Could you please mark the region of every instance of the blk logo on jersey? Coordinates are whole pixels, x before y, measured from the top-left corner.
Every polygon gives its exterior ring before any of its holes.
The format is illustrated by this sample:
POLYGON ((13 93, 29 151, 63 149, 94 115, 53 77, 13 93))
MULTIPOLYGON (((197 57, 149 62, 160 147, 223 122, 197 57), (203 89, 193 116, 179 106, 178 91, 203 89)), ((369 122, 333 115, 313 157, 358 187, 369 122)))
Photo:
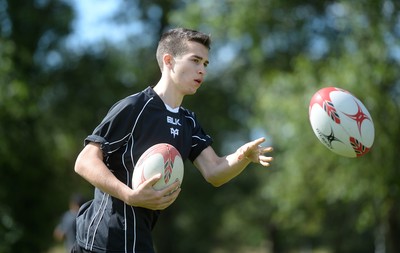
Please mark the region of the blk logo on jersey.
MULTIPOLYGON (((181 126, 180 121, 179 123, 180 119, 179 118, 175 118, 168 116, 167 117, 167 123, 175 126, 181 126)), ((177 128, 171 127, 170 130, 171 136, 172 134, 174 138, 179 135, 179 129, 177 128)))
POLYGON ((167 123, 177 126, 181 126, 180 121, 179 123, 180 119, 172 118, 174 117, 167 116, 167 123))

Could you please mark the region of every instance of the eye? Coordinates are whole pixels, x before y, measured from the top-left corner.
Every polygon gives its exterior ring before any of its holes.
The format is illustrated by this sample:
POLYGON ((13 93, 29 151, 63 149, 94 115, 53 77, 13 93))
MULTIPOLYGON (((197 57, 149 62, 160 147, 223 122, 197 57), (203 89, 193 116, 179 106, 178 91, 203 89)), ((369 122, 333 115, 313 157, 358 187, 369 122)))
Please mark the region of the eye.
POLYGON ((190 61, 192 61, 196 64, 204 64, 202 65, 206 68, 208 66, 209 62, 208 60, 205 60, 201 57, 194 57, 190 59, 192 60, 190 61))

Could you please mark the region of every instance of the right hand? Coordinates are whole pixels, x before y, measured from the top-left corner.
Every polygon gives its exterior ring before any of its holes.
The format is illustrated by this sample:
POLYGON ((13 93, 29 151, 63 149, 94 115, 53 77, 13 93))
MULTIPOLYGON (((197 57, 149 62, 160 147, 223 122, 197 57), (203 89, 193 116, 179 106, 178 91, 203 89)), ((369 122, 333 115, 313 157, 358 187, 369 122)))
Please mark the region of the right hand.
POLYGON ((153 210, 161 210, 165 209, 169 206, 175 201, 179 194, 181 190, 180 185, 180 181, 178 180, 169 186, 162 190, 154 190, 153 185, 157 183, 157 181, 161 179, 161 174, 158 174, 140 184, 137 189, 134 189, 128 199, 127 204, 134 206, 141 207, 153 210))

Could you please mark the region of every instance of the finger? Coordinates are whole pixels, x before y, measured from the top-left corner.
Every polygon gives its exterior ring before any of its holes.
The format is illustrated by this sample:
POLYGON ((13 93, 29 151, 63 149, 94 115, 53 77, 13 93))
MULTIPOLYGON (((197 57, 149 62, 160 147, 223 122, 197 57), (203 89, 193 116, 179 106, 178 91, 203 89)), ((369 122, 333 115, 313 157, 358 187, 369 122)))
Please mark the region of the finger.
POLYGON ((168 194, 163 197, 166 197, 171 201, 173 202, 178 196, 181 190, 181 188, 179 187, 175 189, 168 194))
POLYGON ((253 141, 252 140, 252 144, 255 146, 257 146, 264 142, 265 142, 265 137, 262 137, 257 139, 253 141))
POLYGON ((149 209, 156 210, 161 210, 165 209, 173 203, 177 198, 180 193, 181 189, 180 187, 174 189, 170 192, 166 191, 171 188, 168 187, 162 190, 157 190, 156 193, 158 197, 157 196, 157 200, 155 203, 154 207, 149 209))
POLYGON ((178 188, 170 194, 162 195, 161 196, 161 191, 157 191, 160 196, 158 203, 154 209, 155 210, 161 210, 165 209, 171 205, 177 198, 181 190, 181 188, 178 188))
POLYGON ((162 190, 161 189, 160 195, 161 193, 163 197, 164 196, 170 195, 178 189, 180 188, 180 184, 181 184, 179 180, 176 180, 175 182, 162 190))
POLYGON ((273 148, 271 147, 260 147, 259 150, 260 153, 262 154, 266 153, 274 151, 273 150, 273 148))
POLYGON ((261 161, 260 159, 260 164, 265 167, 269 167, 270 165, 270 163, 269 162, 261 161))
POLYGON ((181 190, 181 188, 177 188, 179 189, 176 189, 171 193, 167 195, 163 196, 163 204, 160 205, 159 209, 162 210, 170 206, 177 198, 181 190))
POLYGON ((259 163, 264 166, 268 166, 271 164, 269 163, 273 161, 273 157, 259 156, 259 163))
POLYGON ((269 162, 273 161, 273 157, 263 156, 265 155, 260 155, 259 158, 260 156, 260 160, 264 161, 269 162))

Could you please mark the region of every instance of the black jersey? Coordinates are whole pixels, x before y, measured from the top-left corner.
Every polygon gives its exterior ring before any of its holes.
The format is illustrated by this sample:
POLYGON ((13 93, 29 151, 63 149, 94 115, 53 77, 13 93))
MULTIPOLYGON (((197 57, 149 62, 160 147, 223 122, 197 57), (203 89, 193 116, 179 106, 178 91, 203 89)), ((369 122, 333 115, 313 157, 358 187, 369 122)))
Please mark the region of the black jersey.
MULTIPOLYGON (((168 143, 174 146, 180 153, 183 160, 189 159, 193 162, 200 153, 212 143, 212 139, 203 130, 197 121, 194 113, 181 107, 176 111, 169 110, 152 88, 149 87, 143 91, 128 97, 116 103, 109 111, 105 118, 85 140, 85 144, 92 142, 99 143, 103 152, 105 164, 120 181, 131 187, 133 170, 138 159, 149 147, 159 143, 168 143)), ((114 252, 147 253, 154 252, 151 233, 160 212, 128 205, 122 201, 107 194, 96 188, 94 199, 81 207, 77 219, 77 242, 83 248, 96 252, 114 252)))

